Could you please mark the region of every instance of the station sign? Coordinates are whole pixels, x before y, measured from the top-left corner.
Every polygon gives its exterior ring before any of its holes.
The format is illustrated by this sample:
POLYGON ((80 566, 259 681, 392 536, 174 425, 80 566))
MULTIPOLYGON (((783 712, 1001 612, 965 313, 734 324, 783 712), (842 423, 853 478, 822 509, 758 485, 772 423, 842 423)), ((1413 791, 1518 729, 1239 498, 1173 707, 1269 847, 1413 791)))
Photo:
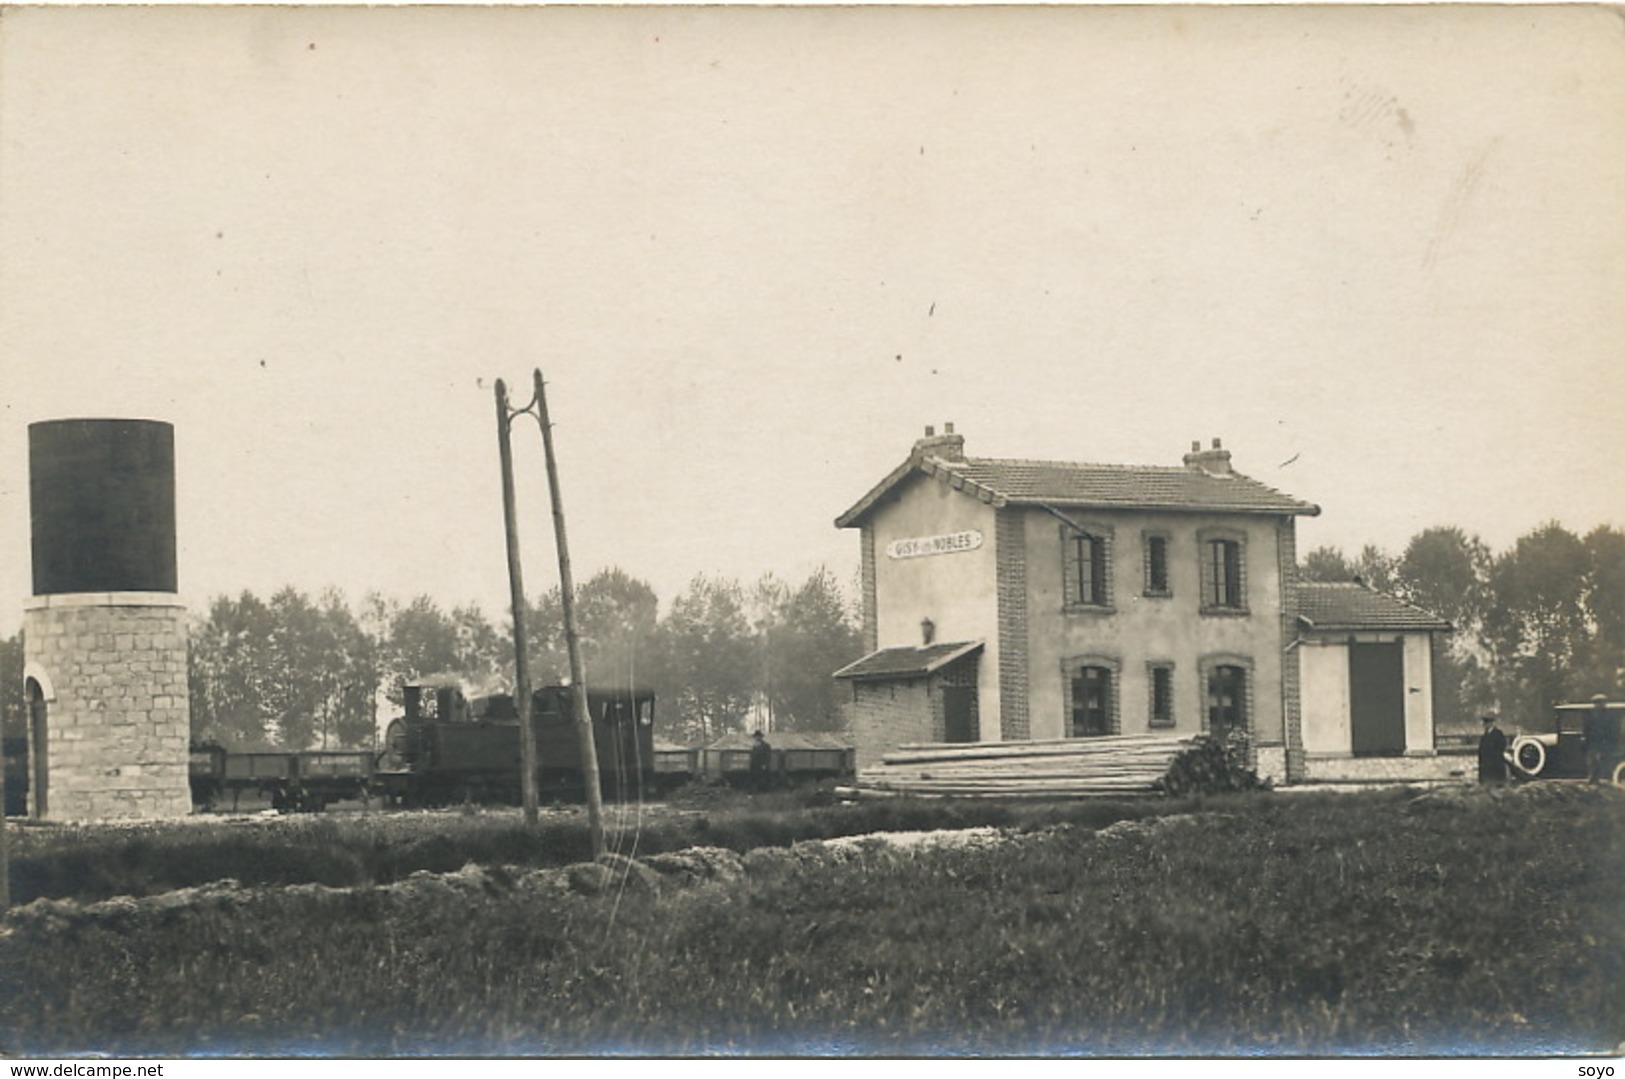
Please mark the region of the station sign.
POLYGON ((886 548, 887 557, 894 559, 905 559, 955 553, 979 549, 983 543, 983 533, 977 530, 967 530, 949 534, 901 539, 889 543, 886 548))

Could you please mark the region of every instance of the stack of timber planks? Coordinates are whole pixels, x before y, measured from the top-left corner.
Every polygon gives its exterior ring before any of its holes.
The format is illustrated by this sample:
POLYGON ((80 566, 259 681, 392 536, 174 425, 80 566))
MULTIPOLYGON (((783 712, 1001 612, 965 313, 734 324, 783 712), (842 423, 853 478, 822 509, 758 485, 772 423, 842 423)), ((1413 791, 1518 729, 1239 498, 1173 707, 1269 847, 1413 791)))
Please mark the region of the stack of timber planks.
POLYGON ((1192 743, 1189 738, 1163 735, 1120 735, 1039 741, 906 744, 884 755, 880 764, 859 770, 852 793, 864 798, 902 795, 1019 798, 1078 797, 1152 792, 1177 754, 1192 743))

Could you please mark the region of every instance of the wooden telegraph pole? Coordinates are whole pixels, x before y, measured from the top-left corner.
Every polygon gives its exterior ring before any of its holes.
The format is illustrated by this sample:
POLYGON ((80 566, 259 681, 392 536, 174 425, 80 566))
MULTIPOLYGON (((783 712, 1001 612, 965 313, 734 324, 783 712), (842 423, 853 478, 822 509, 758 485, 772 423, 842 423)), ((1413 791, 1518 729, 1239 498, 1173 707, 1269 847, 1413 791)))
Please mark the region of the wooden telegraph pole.
POLYGON ((586 679, 574 614, 574 593, 556 463, 553 447, 542 373, 537 368, 534 372, 535 396, 543 442, 559 565, 562 610, 571 675, 571 696, 574 719, 578 734, 593 856, 596 861, 604 852, 601 787, 593 730, 588 708, 586 679))
POLYGON ((539 822, 539 801, 537 785, 537 749, 532 717, 532 694, 528 666, 528 649, 525 614, 526 604, 518 542, 510 432, 512 416, 517 413, 509 407, 505 383, 498 378, 495 386, 507 555, 511 596, 516 677, 515 696, 519 719, 521 760, 521 785, 524 820, 528 827, 535 828, 539 822))
POLYGON ((6 786, 5 781, 4 754, 0 751, 0 913, 10 908, 9 874, 9 824, 6 818, 6 786))

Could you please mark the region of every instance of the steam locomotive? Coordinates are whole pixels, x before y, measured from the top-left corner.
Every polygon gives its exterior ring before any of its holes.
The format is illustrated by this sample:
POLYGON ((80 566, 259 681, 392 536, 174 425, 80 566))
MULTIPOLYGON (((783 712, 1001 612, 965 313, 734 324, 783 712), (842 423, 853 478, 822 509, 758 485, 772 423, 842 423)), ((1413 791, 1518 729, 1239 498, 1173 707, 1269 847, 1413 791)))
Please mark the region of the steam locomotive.
MULTIPOLYGON (((404 686, 404 715, 390 723, 374 773, 374 785, 392 804, 431 805, 468 801, 517 803, 521 795, 519 712, 512 694, 465 698, 458 685, 404 686)), ((634 799, 655 789, 654 693, 645 689, 586 689, 586 695, 603 794, 619 799, 634 799)), ((532 694, 531 723, 535 733, 538 789, 544 799, 576 798, 584 792, 580 744, 573 714, 574 689, 567 686, 547 686, 532 694)))
MULTIPOLYGON (((517 804, 521 798, 520 730, 517 704, 511 694, 466 697, 458 683, 403 686, 404 714, 388 724, 383 751, 232 752, 208 743, 191 747, 190 776, 194 805, 210 807, 229 794, 235 809, 245 792, 267 797, 274 809, 314 812, 337 800, 379 798, 389 805, 421 807, 468 802, 517 804)), ((633 688, 586 690, 603 795, 619 800, 633 800, 654 792, 669 775, 655 768, 653 691, 633 688)), ((574 688, 550 685, 533 692, 531 723, 536 735, 538 791, 545 800, 579 799, 585 790, 579 740, 573 716, 574 688)))

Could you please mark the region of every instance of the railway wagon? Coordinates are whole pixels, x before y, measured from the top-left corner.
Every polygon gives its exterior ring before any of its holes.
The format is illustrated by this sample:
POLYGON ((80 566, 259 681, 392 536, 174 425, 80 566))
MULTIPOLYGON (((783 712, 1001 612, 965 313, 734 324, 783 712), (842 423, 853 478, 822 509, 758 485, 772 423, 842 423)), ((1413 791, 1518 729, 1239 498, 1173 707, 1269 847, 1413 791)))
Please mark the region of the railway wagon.
POLYGON ((319 811, 335 801, 368 797, 373 770, 373 754, 368 751, 229 751, 214 743, 193 743, 189 755, 189 778, 194 806, 205 809, 215 807, 229 793, 233 810, 238 809, 245 792, 268 798, 273 808, 290 811, 319 811))
POLYGON ((653 768, 657 785, 664 791, 690 780, 700 774, 700 759, 702 751, 695 747, 684 746, 656 737, 653 741, 653 768))
MULTIPOLYGON (((466 698, 457 685, 403 686, 404 714, 388 725, 385 748, 374 771, 374 786, 396 804, 422 806, 469 802, 519 802, 521 795, 519 716, 512 694, 466 698)), ((589 689, 586 697, 604 795, 629 800, 653 792, 656 785, 653 692, 645 689, 589 689)), ((551 685, 532 693, 532 726, 536 736, 538 789, 545 799, 578 799, 583 791, 581 756, 573 714, 573 688, 551 685)))
MULTIPOLYGON (((788 732, 770 732, 767 737, 771 747, 769 774, 776 786, 850 776, 855 770, 855 750, 842 736, 831 734, 788 732)), ((700 751, 701 769, 708 779, 741 786, 749 781, 751 739, 742 732, 734 732, 724 736, 700 751)))

